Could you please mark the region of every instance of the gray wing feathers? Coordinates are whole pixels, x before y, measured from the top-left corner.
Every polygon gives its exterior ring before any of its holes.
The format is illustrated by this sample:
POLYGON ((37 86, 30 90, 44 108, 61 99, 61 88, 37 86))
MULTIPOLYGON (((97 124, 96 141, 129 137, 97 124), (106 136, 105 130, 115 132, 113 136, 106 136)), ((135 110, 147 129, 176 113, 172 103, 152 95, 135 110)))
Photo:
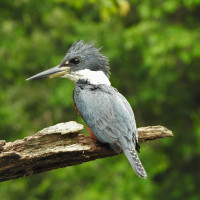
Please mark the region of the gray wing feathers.
POLYGON ((138 134, 136 124, 135 117, 132 109, 130 105, 124 96, 119 93, 118 94, 122 100, 131 117, 134 123, 133 124, 134 136, 137 142, 138 142, 138 134))
POLYGON ((115 100, 113 100, 112 95, 107 95, 101 91, 91 90, 93 91, 84 89, 84 91, 80 91, 76 94, 75 92, 74 95, 74 99, 77 107, 82 117, 86 123, 99 140, 106 143, 112 143, 116 142, 120 133, 120 131, 125 125, 121 122, 117 123, 115 122, 120 121, 117 113, 120 113, 120 108, 115 108, 114 104, 116 104, 115 100), (120 126, 121 123, 121 128, 120 126))
POLYGON ((77 98, 75 95, 75 102, 78 109, 82 117, 86 123, 90 128, 95 135, 101 142, 108 143, 113 143, 117 141, 118 137, 115 133, 117 131, 118 133, 118 128, 115 124, 111 127, 109 125, 113 123, 114 113, 113 107, 109 108, 108 105, 110 105, 110 100, 108 96, 105 96, 103 99, 100 95, 99 97, 98 94, 94 93, 91 96, 91 91, 84 91, 79 94, 77 98))
POLYGON ((116 90, 112 86, 102 85, 101 88, 95 89, 89 87, 84 86, 80 87, 76 86, 74 92, 74 100, 80 114, 84 120, 91 130, 100 141, 104 143, 109 143, 111 147, 118 153, 119 153, 123 150, 135 172, 140 176, 144 178, 146 177, 146 173, 137 155, 135 150, 137 139, 137 131, 136 127, 135 118, 131 107, 125 98, 116 90))

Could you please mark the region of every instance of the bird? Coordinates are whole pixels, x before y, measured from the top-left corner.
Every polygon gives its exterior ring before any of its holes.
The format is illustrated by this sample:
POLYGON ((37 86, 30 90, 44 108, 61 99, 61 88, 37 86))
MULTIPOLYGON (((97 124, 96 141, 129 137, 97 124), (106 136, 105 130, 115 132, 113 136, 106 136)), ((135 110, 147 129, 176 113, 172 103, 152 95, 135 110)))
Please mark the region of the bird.
POLYGON ((69 79, 75 83, 73 94, 74 105, 76 110, 85 122, 92 138, 103 143, 107 143, 117 154, 124 152, 133 169, 138 176, 145 179, 147 176, 146 172, 137 154, 136 150, 139 152, 140 147, 138 143, 138 135, 134 113, 129 103, 126 99, 116 88, 112 87, 109 78, 110 72, 109 59, 100 52, 101 48, 97 47, 95 42, 87 43, 82 40, 76 41, 78 42, 73 43, 64 57, 60 64, 54 67, 37 74, 25 80, 38 80, 42 79, 60 77, 69 79))

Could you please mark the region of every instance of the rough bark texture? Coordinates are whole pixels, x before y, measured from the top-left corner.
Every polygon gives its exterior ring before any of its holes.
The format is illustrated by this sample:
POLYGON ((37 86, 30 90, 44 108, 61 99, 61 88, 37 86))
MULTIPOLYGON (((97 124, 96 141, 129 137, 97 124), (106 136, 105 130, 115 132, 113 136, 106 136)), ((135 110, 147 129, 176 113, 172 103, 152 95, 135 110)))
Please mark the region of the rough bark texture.
MULTIPOLYGON (((63 167, 80 164, 89 161, 97 159, 116 155, 117 154, 106 145, 95 141, 89 137, 78 133, 83 129, 83 125, 77 123, 72 121, 73 122, 61 123, 44 129, 32 136, 27 137, 23 139, 17 140, 13 142, 7 142, 7 144, 5 140, 0 140, 0 181, 4 181, 21 177, 29 176, 30 175, 63 167)), ((160 126, 150 126, 146 127, 138 128, 139 142, 143 142, 159 138, 172 137, 173 135, 171 131, 164 127, 160 126)))

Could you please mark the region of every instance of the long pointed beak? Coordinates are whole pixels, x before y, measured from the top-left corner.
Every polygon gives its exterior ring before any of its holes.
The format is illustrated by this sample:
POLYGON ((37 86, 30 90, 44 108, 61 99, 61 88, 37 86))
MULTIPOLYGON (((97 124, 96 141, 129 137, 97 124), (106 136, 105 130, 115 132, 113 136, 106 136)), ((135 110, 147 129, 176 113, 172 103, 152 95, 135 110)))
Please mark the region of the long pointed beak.
POLYGON ((59 77, 70 73, 70 67, 60 67, 60 65, 56 66, 47 70, 46 70, 31 77, 25 80, 37 80, 49 78, 59 77))

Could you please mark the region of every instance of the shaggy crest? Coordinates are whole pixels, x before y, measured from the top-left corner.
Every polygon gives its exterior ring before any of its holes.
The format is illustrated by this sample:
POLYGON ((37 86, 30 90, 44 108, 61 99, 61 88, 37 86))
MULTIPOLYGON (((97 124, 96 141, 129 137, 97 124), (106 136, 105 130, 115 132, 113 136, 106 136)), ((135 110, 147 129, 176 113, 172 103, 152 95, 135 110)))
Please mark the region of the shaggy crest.
POLYGON ((81 55, 83 57, 88 57, 92 56, 96 58, 101 65, 105 67, 105 70, 106 74, 110 74, 110 71, 109 62, 108 58, 101 53, 100 52, 101 48, 97 48, 94 42, 92 43, 86 43, 82 40, 78 40, 80 41, 73 43, 73 44, 68 51, 66 55, 68 54, 73 55, 81 55))

